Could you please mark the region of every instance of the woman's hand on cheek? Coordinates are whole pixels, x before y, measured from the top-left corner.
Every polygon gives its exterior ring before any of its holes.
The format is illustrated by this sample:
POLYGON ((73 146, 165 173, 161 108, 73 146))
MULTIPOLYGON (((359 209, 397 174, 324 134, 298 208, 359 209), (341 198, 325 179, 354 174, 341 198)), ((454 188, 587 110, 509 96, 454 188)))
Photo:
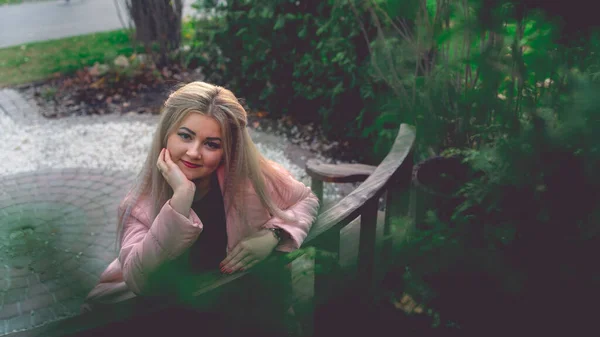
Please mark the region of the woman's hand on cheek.
POLYGON ((167 149, 163 148, 160 153, 157 162, 157 166, 159 170, 169 185, 170 185, 174 192, 180 190, 191 191, 195 191, 195 184, 187 178, 178 166, 173 162, 171 158, 170 153, 167 149))
POLYGON ((246 270, 252 267, 269 256, 278 243, 278 241, 270 231, 263 230, 258 232, 254 235, 247 238, 238 243, 229 253, 225 259, 220 264, 222 273, 233 273, 233 272, 246 270))

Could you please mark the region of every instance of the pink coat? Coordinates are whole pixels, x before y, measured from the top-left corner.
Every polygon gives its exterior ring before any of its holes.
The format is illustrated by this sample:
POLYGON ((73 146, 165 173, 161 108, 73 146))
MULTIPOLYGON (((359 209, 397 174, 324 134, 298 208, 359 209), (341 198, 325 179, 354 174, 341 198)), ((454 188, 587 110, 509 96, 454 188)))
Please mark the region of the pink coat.
MULTIPOLYGON (((195 241, 203 230, 203 224, 193 209, 187 218, 174 210, 170 205, 170 201, 166 202, 152 223, 149 216, 151 206, 149 200, 140 200, 132 210, 128 221, 124 224, 121 248, 118 258, 114 260, 100 276, 100 281, 87 296, 82 311, 89 311, 95 303, 116 303, 145 293, 148 274, 164 263, 170 261, 184 253, 195 241)), ((264 228, 279 227, 289 234, 275 249, 279 251, 289 252, 300 247, 316 217, 319 205, 318 198, 302 183, 288 175, 287 184, 283 194, 274 193, 273 186, 267 185, 274 201, 281 209, 295 221, 291 222, 272 216, 263 206, 253 189, 249 189, 245 196, 244 206, 247 211, 248 225, 244 225, 235 211, 226 213, 226 227, 228 240, 227 252, 244 238, 264 228)), ((216 172, 222 192, 224 189, 224 168, 220 167, 216 172)), ((229 205, 225 197, 224 199, 226 211, 229 205)), ((121 211, 124 206, 124 200, 120 205, 121 211)))

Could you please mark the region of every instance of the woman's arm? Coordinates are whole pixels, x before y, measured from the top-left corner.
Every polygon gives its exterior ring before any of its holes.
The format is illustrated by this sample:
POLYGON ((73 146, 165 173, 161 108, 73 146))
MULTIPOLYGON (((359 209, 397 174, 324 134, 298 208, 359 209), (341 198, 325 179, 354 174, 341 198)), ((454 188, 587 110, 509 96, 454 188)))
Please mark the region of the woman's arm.
POLYGON ((275 192, 275 187, 271 185, 272 196, 277 204, 282 210, 292 221, 288 221, 274 215, 263 227, 266 228, 281 228, 285 233, 275 249, 282 252, 289 252, 299 248, 306 237, 311 227, 317 216, 319 205, 319 200, 309 187, 308 187, 288 174, 284 188, 278 188, 279 193, 275 192))
POLYGON ((311 190, 302 183, 296 180, 290 175, 286 173, 277 184, 267 181, 268 189, 276 205, 284 212, 288 219, 274 216, 263 225, 262 229, 273 228, 278 228, 284 231, 279 243, 270 231, 261 230, 237 244, 221 264, 221 272, 230 273, 250 268, 270 254, 274 250, 289 252, 299 248, 305 238, 317 215, 319 204, 318 198, 313 194, 311 190))
MULTIPOLYGON (((164 278, 161 271, 166 264, 180 255, 191 246, 203 229, 203 225, 197 215, 193 211, 188 211, 189 216, 185 216, 176 210, 178 200, 175 196, 166 203, 151 224, 147 213, 149 209, 136 204, 129 217, 125 220, 119 256, 125 282, 132 291, 139 295, 153 293, 164 278)), ((121 212, 125 206, 123 202, 121 206, 121 212)))

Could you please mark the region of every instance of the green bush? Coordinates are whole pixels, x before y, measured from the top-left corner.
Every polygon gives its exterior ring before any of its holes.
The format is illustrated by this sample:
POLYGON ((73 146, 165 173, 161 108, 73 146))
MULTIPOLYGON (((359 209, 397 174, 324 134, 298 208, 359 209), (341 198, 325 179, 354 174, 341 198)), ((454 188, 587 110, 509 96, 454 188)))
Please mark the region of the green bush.
POLYGON ((214 1, 196 1, 197 9, 214 10, 216 16, 222 18, 223 24, 218 27, 203 27, 197 32, 205 35, 207 29, 211 30, 211 47, 205 44, 203 70, 208 79, 229 87, 245 100, 253 109, 266 111, 273 116, 290 116, 299 123, 315 122, 321 124, 330 137, 344 140, 362 138, 360 127, 374 118, 378 113, 371 105, 374 99, 367 67, 368 63, 369 47, 364 35, 374 37, 374 26, 369 24, 368 15, 360 1, 341 1, 337 0, 317 1, 275 0, 243 1, 228 1, 226 5, 219 5, 214 1), (356 16, 362 17, 364 34, 356 16))
MULTIPOLYGON (((412 36, 421 38, 422 49, 415 48, 415 40, 401 39, 399 31, 391 31, 377 41, 373 62, 381 62, 380 81, 396 89, 396 96, 385 97, 405 108, 402 115, 393 110, 377 119, 396 125, 410 118, 417 126, 419 160, 435 154, 459 155, 480 175, 464 185, 456 197, 460 202, 451 219, 444 219, 439 209, 429 209, 426 223, 412 235, 409 244, 398 247, 394 281, 386 283, 398 291, 398 299, 404 291, 439 311, 443 320, 459 323, 463 333, 477 331, 477 335, 503 335, 567 331, 573 334, 593 327, 593 305, 600 297, 600 273, 595 266, 594 257, 600 253, 600 200, 597 195, 600 185, 596 172, 600 169, 600 139, 592 134, 600 125, 600 106, 596 93, 598 88, 598 38, 563 46, 556 43, 558 31, 540 12, 531 12, 517 21, 511 6, 478 7, 479 1, 471 1, 468 8, 450 7, 446 13, 450 23, 441 26, 417 24, 412 36), (427 53, 436 55, 429 69, 418 70, 419 56, 427 53), (392 66, 380 57, 386 52, 397 55, 392 66), (579 308, 570 312, 561 308, 579 308)), ((368 131, 381 135, 381 128, 376 124, 368 131)), ((439 6, 435 12, 429 9, 426 15, 440 14, 439 6)), ((435 1, 450 4, 454 1, 435 1)))
POLYGON ((595 261, 600 252, 600 180, 596 173, 600 168, 600 139, 592 132, 600 127, 600 102, 595 93, 600 87, 585 76, 573 70, 566 81, 570 89, 560 110, 532 110, 520 122, 520 131, 509 137, 497 139, 494 143, 479 150, 462 151, 466 163, 481 174, 464 185, 457 196, 462 200, 449 221, 438 218, 436 210, 431 210, 425 227, 415 232, 411 241, 398 252, 400 269, 409 266, 414 277, 402 285, 405 292, 421 286, 428 290, 428 298, 423 298, 418 291, 412 291, 415 298, 427 300, 429 305, 440 311, 442 317, 460 323, 466 331, 511 333, 529 330, 543 332, 563 328, 573 333, 593 328, 591 313, 600 295, 600 274, 595 261), (579 308, 566 312, 556 308, 579 308))

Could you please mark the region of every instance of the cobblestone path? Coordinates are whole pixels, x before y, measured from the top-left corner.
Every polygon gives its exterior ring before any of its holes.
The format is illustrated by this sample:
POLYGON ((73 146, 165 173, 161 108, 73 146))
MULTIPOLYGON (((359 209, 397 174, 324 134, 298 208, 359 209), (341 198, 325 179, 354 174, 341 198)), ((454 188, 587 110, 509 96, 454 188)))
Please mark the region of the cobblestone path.
POLYGON ((111 172, 89 169, 64 169, 56 171, 33 172, 0 177, 0 335, 30 328, 49 322, 78 314, 83 298, 97 282, 102 271, 116 256, 114 245, 117 206, 132 182, 133 174, 128 172, 111 172))

